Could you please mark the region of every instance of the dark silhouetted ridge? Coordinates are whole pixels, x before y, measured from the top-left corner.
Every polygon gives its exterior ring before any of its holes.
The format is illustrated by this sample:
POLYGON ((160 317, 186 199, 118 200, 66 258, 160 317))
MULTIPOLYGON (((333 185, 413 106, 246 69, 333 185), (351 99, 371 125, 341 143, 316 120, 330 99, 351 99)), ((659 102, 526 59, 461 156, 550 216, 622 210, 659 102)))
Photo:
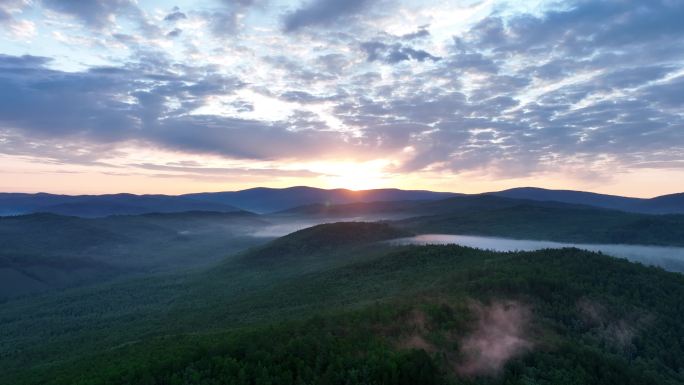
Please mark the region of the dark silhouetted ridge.
POLYGON ((362 222, 340 222, 329 224, 323 224, 300 230, 275 240, 264 246, 246 254, 244 259, 253 261, 280 260, 292 257, 330 252, 338 252, 342 249, 411 235, 411 233, 394 227, 386 223, 362 222))
POLYGON ((631 212, 655 214, 679 214, 684 213, 684 193, 666 195, 648 199, 601 194, 581 191, 565 190, 552 190, 540 188, 528 187, 524 187, 489 193, 487 195, 491 195, 516 199, 523 199, 539 201, 552 201, 584 205, 631 212))

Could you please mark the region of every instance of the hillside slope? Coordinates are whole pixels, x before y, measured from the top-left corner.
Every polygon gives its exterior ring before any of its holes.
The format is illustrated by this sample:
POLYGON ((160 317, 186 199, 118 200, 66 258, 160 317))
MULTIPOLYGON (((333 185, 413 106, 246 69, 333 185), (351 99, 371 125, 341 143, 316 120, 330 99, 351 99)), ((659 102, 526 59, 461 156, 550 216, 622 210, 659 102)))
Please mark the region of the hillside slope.
MULTIPOLYGON (((269 382, 273 383, 482 384, 679 384, 684 382, 684 347, 680 342, 684 336, 684 276, 576 249, 513 253, 496 253, 455 246, 399 247, 335 236, 340 227, 327 225, 289 237, 289 242, 299 241, 301 252, 292 251, 287 264, 245 264, 261 248, 226 260, 218 267, 196 275, 172 276, 126 282, 99 288, 6 303, 0 322, 0 369, 13 384, 87 384, 136 383, 152 384, 269 382), (337 242, 333 252, 319 249, 321 237, 337 242), (296 262, 318 260, 318 265, 296 262)), ((365 233, 385 234, 386 228, 349 223, 365 233)), ((282 239, 271 244, 276 250, 282 239)))
POLYGON ((458 196, 462 194, 415 190, 381 189, 356 191, 344 189, 323 189, 301 186, 281 189, 267 188, 256 188, 232 192, 202 193, 183 195, 193 199, 231 205, 247 210, 262 213, 281 211, 300 206, 316 204, 341 204, 359 202, 390 201, 443 199, 449 197, 458 196))
POLYGON ((34 213, 50 213, 70 216, 89 217, 103 217, 111 215, 133 215, 149 213, 167 213, 191 211, 203 211, 230 212, 239 211, 238 208, 223 203, 204 202, 178 196, 156 195, 115 194, 99 195, 82 195, 76 196, 48 194, 44 193, 34 194, 0 193, 0 215, 18 215, 34 213))
POLYGON ((522 199, 540 201, 552 201, 593 206, 631 212, 657 214, 684 214, 684 193, 667 195, 657 197, 648 199, 617 196, 579 191, 565 190, 553 190, 538 188, 524 187, 489 193, 491 195, 517 199, 522 199))
POLYGON ((0 285, 0 299, 98 282, 128 274, 146 274, 205 266, 239 250, 265 242, 267 239, 253 237, 251 233, 271 225, 254 214, 243 212, 223 213, 201 212, 153 214, 99 218, 82 218, 41 213, 22 216, 0 217, 0 277, 4 283, 0 285))
POLYGON ((463 234, 508 237, 520 239, 562 241, 561 242, 634 244, 670 246, 684 246, 684 215, 663 215, 643 214, 597 208, 592 206, 550 201, 523 200, 489 195, 472 195, 429 201, 371 202, 339 205, 312 205, 295 208, 278 214, 287 218, 326 218, 332 220, 336 218, 363 217, 375 219, 381 218, 414 232, 423 233, 463 234))
POLYGON ((633 244, 669 246, 684 246, 684 215, 655 215, 628 213, 619 211, 583 207, 555 206, 519 201, 512 205, 478 210, 467 208, 450 211, 446 207, 443 214, 429 215, 401 220, 396 223, 413 231, 423 233, 466 234, 507 237, 509 238, 584 243, 633 244))

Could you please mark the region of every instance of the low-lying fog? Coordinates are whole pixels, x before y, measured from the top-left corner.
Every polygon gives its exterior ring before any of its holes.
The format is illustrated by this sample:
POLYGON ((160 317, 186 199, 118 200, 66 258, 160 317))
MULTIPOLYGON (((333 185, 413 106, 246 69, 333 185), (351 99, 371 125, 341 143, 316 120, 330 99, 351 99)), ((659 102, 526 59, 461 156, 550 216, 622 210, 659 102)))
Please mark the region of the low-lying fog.
POLYGON ((309 227, 328 222, 324 221, 317 221, 298 220, 290 222, 274 223, 260 228, 250 234, 252 237, 277 238, 309 227))
POLYGON ((684 272, 684 247, 671 247, 636 245, 610 244, 582 244, 532 240, 523 240, 478 236, 442 234, 426 234, 413 237, 399 239, 391 242, 397 244, 416 244, 420 245, 431 244, 456 244, 464 246, 497 251, 529 251, 552 248, 574 247, 586 250, 593 251, 650 265, 659 266, 669 271, 684 272))
MULTIPOLYGON (((498 251, 532 251, 541 249, 574 247, 590 251, 601 252, 607 255, 618 257, 645 264, 659 266, 670 271, 684 273, 684 247, 673 247, 638 245, 612 244, 590 244, 568 243, 538 240, 526 240, 481 236, 445 234, 425 234, 407 238, 391 241, 395 244, 454 244, 483 249, 498 251)), ((257 226, 237 227, 242 235, 266 240, 281 237, 306 228, 325 223, 330 223, 344 221, 362 221, 366 222, 399 220, 407 216, 379 214, 348 217, 344 216, 327 217, 323 216, 274 215, 265 217, 266 223, 257 226)))
POLYGON ((300 230, 322 224, 340 222, 367 222, 386 221, 404 219, 408 217, 407 215, 364 215, 362 216, 341 216, 327 217, 323 216, 317 217, 291 216, 279 216, 265 217, 271 224, 263 227, 249 234, 250 235, 256 237, 275 238, 284 236, 300 230))

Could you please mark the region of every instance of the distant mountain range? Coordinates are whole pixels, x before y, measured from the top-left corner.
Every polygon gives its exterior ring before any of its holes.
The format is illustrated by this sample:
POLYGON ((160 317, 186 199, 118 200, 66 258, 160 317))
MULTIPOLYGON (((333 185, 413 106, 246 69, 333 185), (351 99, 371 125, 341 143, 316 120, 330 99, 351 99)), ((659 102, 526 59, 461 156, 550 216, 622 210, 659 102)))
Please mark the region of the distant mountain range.
POLYGON ((202 211, 231 212, 245 210, 260 213, 274 212, 316 203, 327 204, 341 204, 357 202, 417 200, 434 200, 457 196, 462 194, 392 189, 384 189, 357 191, 342 189, 333 189, 329 190, 307 187, 292 187, 283 189, 259 188, 230 192, 199 193, 176 196, 162 195, 143 195, 123 194, 70 196, 43 193, 33 194, 11 193, 0 193, 0 216, 25 214, 41 212, 84 217, 102 217, 110 215, 130 215, 150 213, 166 213, 190 211, 202 211))
MULTIPOLYGON (((232 212, 242 210, 260 213, 271 213, 309 206, 308 210, 319 211, 329 206, 374 202, 433 201, 462 196, 466 194, 420 190, 380 189, 355 191, 344 189, 324 189, 299 186, 281 189, 269 188, 255 188, 238 191, 184 194, 179 196, 122 194, 69 196, 43 193, 33 194, 11 193, 0 193, 0 216, 24 214, 42 212, 83 217, 102 217, 112 215, 130 215, 150 213, 168 213, 190 211, 232 212)), ((684 214, 684 193, 667 195, 649 199, 635 198, 567 190, 552 190, 526 187, 475 195, 491 195, 513 199, 556 202, 597 207, 638 213, 661 214, 684 214)))
POLYGON ((684 193, 680 193, 660 196, 648 199, 627 197, 569 190, 551 190, 539 188, 524 187, 489 193, 493 195, 516 199, 523 199, 541 201, 551 201, 592 206, 631 212, 657 214, 661 214, 684 213, 684 193))
POLYGON ((83 217, 102 217, 112 215, 133 215, 151 213, 167 213, 192 211, 235 212, 241 209, 226 204, 196 200, 181 196, 155 195, 116 194, 100 195, 83 195, 75 196, 40 193, 36 194, 2 193, 0 197, 0 215, 10 215, 27 214, 40 212, 83 217))
POLYGON ((463 195, 455 193, 426 191, 422 190, 380 189, 354 191, 346 189, 323 189, 301 186, 281 189, 267 188, 254 188, 241 191, 189 194, 183 196, 202 201, 232 205, 242 209, 259 213, 275 212, 305 205, 316 204, 333 205, 360 202, 401 201, 438 200, 463 195))
POLYGON ((0 217, 0 300, 40 292, 52 291, 101 282, 117 277, 156 273, 208 265, 230 254, 260 244, 266 240, 251 236, 260 229, 272 225, 255 214, 244 212, 225 213, 192 211, 177 213, 108 216, 104 218, 83 218, 45 213, 0 217))
MULTIPOLYGON (((518 194, 516 198, 487 194, 459 195, 443 198, 444 194, 419 191, 377 190, 358 192, 304 188, 286 189, 259 189, 259 200, 249 194, 252 190, 233 193, 195 194, 191 197, 117 195, 73 197, 44 194, 6 194, 0 202, 14 202, 38 210, 53 210, 60 213, 36 213, 0 217, 0 299, 103 282, 117 277, 166 271, 175 269, 204 266, 226 255, 262 244, 269 238, 289 233, 321 223, 347 221, 381 221, 407 233, 425 234, 430 233, 464 234, 565 242, 684 246, 684 215, 657 215, 619 211, 588 205, 596 202, 591 194, 571 192, 559 195, 566 200, 584 198, 581 204, 546 200, 554 192, 529 190, 532 199, 519 199, 524 190, 501 192, 518 194), (263 210, 285 207, 303 202, 327 199, 324 203, 307 204, 263 215, 242 211, 227 203, 203 201, 204 196, 263 210), (110 215, 100 218, 87 218, 110 213, 120 214, 144 210, 159 212, 135 215, 110 215), (355 199, 368 201, 336 204, 355 199), (257 205, 261 198, 265 204, 257 205), (192 211, 187 208, 203 208, 192 211)), ((317 236, 317 249, 334 245, 335 239, 317 236)), ((301 252, 298 245, 282 244, 286 248, 301 252)), ((351 232, 348 237, 360 239, 366 236, 351 232)), ((603 196, 605 206, 615 201, 603 196)), ((683 270, 680 263, 669 268, 683 270)), ((632 198, 622 198, 625 203, 632 198)))

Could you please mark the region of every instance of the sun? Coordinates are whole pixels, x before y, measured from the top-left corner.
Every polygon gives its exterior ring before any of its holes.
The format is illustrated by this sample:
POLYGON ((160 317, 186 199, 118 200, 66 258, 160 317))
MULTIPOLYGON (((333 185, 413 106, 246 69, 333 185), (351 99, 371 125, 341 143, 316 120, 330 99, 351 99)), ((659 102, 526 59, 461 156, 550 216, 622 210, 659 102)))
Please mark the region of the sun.
POLYGON ((383 171, 388 162, 385 161, 373 161, 369 162, 342 162, 328 163, 316 170, 324 175, 322 177, 328 187, 335 188, 344 188, 352 190, 363 190, 379 188, 386 186, 389 182, 387 174, 383 171))
POLYGON ((332 187, 339 188, 345 188, 351 190, 362 190, 373 189, 381 187, 383 185, 377 179, 371 176, 363 175, 340 175, 340 176, 328 178, 332 187))

